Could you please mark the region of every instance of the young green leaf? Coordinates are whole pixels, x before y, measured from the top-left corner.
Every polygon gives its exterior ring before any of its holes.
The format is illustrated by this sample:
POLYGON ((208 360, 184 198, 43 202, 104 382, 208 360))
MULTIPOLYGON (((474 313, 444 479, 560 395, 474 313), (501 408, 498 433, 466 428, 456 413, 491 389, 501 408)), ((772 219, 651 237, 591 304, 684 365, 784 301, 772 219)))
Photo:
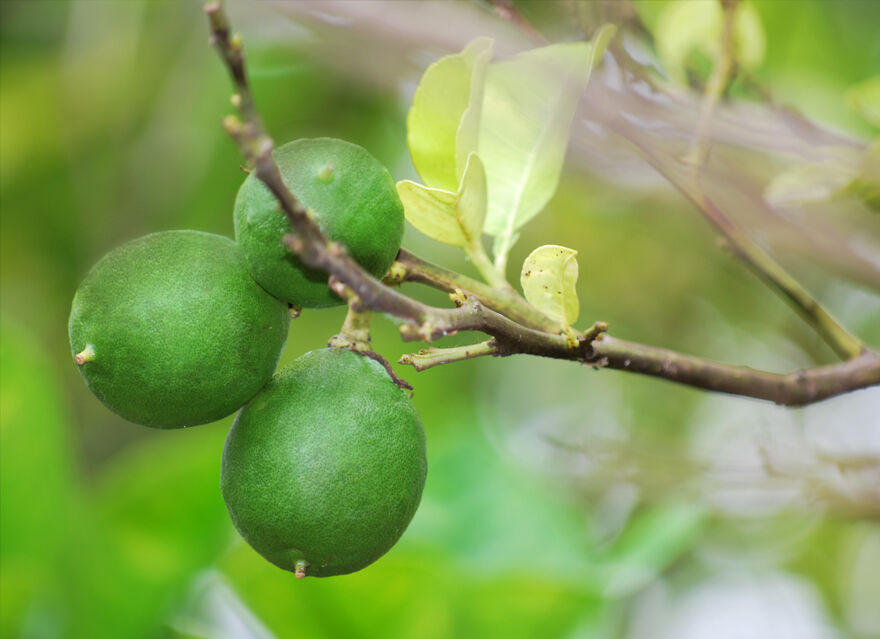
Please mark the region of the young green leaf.
POLYGON ((846 147, 831 148, 827 147, 826 157, 820 161, 795 165, 776 175, 764 189, 764 200, 772 206, 790 206, 829 201, 840 194, 862 174, 862 155, 857 150, 846 147))
POLYGON ((600 58, 615 28, 607 25, 597 34, 592 44, 587 42, 560 43, 522 53, 508 60, 490 65, 487 73, 478 151, 485 164, 488 184, 489 205, 483 232, 496 236, 496 264, 503 266, 517 230, 543 208, 557 188, 576 105, 588 82, 592 66, 600 58))
POLYGON ((403 204, 406 218, 417 229, 431 238, 444 243, 466 248, 480 241, 481 230, 486 211, 487 197, 485 172, 481 161, 475 153, 471 153, 467 159, 466 166, 457 192, 429 188, 406 180, 398 182, 397 190, 403 204))
POLYGON ((576 284, 578 276, 577 251, 559 245, 544 245, 534 250, 524 261, 521 274, 521 285, 527 301, 550 317, 560 322, 560 326, 566 330, 577 320, 579 313, 579 304, 576 289, 576 284))
POLYGON ((408 142, 413 163, 424 183, 430 187, 451 191, 457 190, 467 156, 477 145, 477 132, 483 95, 482 88, 486 66, 492 53, 493 40, 486 38, 476 38, 460 53, 443 57, 427 68, 414 95, 407 121, 408 142))
MULTIPOLYGON (((667 72, 682 85, 686 83, 688 62, 694 54, 701 55, 710 60, 714 58, 720 44, 724 17, 720 2, 695 2, 691 0, 675 0, 665 6, 658 17, 654 35, 658 54, 667 72)), ((738 64, 745 69, 756 68, 763 60, 766 48, 766 39, 760 16, 752 3, 744 1, 736 5, 734 17, 734 56, 738 64)))
POLYGON ((877 127, 880 127, 880 75, 876 75, 849 88, 844 95, 847 105, 859 113, 867 121, 877 127))

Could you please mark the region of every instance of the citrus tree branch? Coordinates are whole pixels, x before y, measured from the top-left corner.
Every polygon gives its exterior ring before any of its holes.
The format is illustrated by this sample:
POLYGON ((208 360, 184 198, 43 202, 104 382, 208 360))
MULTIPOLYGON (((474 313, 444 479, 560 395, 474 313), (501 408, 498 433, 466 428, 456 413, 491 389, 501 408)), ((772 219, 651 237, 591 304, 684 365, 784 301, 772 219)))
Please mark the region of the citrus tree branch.
POLYGON ((499 289, 493 288, 479 281, 419 258, 405 249, 401 249, 385 281, 391 284, 410 282, 420 283, 453 294, 459 291, 473 297, 486 306, 528 327, 552 333, 558 332, 558 323, 545 315, 511 288, 499 289))
POLYGON ((700 189, 698 181, 686 179, 669 168, 669 163, 655 154, 627 127, 618 122, 608 121, 607 125, 635 145, 648 163, 663 176, 711 223, 724 239, 727 247, 737 257, 764 283, 793 307, 803 318, 842 359, 852 358, 866 350, 865 345, 838 323, 824 307, 792 276, 750 238, 736 227, 726 214, 700 189))
POLYGON ((373 277, 348 255, 343 246, 324 237, 313 217, 287 188, 272 157, 273 143, 262 125, 249 88, 240 38, 230 35, 229 24, 219 2, 206 5, 213 41, 229 72, 236 90, 232 100, 242 119, 230 116, 223 123, 264 185, 272 192, 291 225, 292 232, 284 237, 284 242, 307 265, 327 272, 329 286, 348 300, 352 315, 349 328, 363 329, 366 321, 365 311, 379 311, 404 321, 399 330, 403 340, 432 341, 459 331, 481 331, 493 339, 470 347, 431 349, 408 357, 417 369, 487 355, 528 354, 580 362, 599 368, 605 367, 649 375, 709 390, 755 397, 789 405, 800 405, 880 383, 880 355, 866 350, 843 363, 781 375, 726 365, 656 347, 629 342, 605 335, 608 326, 600 321, 572 339, 549 325, 546 318, 513 291, 496 289, 424 261, 402 250, 392 270, 390 280, 420 282, 448 291, 458 308, 437 308, 415 301, 373 277))
POLYGON ((757 276, 792 305, 795 309, 842 359, 854 358, 866 348, 861 341, 846 331, 809 293, 803 286, 747 236, 738 229, 724 213, 706 194, 702 186, 701 175, 708 158, 710 143, 707 134, 714 109, 725 92, 735 68, 734 37, 734 26, 738 0, 721 0, 723 11, 723 29, 717 55, 703 95, 694 141, 688 159, 692 166, 693 186, 687 189, 667 174, 667 178, 686 196, 726 240, 732 252, 744 262, 757 276))
POLYGON ((734 70, 735 61, 734 52, 734 32, 735 16, 738 0, 721 0, 723 11, 723 24, 721 40, 714 63, 713 68, 706 85, 700 107, 700 112, 693 144, 688 159, 696 171, 700 170, 706 161, 710 145, 706 134, 716 105, 726 90, 734 70))
POLYGON ((753 273, 793 307, 840 357, 844 359, 855 357, 866 349, 865 345, 837 322, 799 282, 743 232, 739 230, 722 210, 700 189, 699 178, 688 179, 671 169, 671 164, 655 154, 632 130, 619 120, 613 119, 606 122, 608 127, 634 144, 647 162, 662 175, 711 223, 724 239, 729 250, 743 262, 753 273))
POLYGON ((500 353, 493 338, 486 341, 475 344, 450 348, 433 348, 423 349, 415 353, 404 355, 399 359, 399 363, 413 366, 416 371, 420 372, 430 368, 444 364, 451 363, 484 356, 496 355, 500 353))
POLYGON ((788 406, 802 406, 855 390, 880 384, 880 355, 869 350, 841 363, 799 370, 786 374, 771 373, 744 366, 734 366, 661 348, 615 338, 593 328, 594 338, 581 333, 578 346, 572 348, 563 336, 547 336, 539 342, 526 341, 512 342, 496 338, 477 344, 444 349, 431 348, 403 356, 399 362, 411 365, 418 371, 482 356, 506 356, 523 353, 579 362, 598 368, 607 368, 646 375, 710 391, 757 398, 788 406))
POLYGON ((868 351, 841 363, 799 370, 788 374, 778 374, 761 371, 743 366, 732 366, 664 349, 605 336, 594 343, 592 359, 601 365, 658 377, 708 390, 758 398, 789 406, 802 406, 854 390, 880 384, 880 354, 868 351))

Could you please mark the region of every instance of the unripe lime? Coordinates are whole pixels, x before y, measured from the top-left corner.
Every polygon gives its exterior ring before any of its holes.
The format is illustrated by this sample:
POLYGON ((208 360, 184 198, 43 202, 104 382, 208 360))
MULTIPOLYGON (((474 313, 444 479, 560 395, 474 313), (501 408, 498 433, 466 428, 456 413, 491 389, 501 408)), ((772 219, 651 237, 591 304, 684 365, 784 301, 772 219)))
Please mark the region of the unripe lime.
POLYGON ((330 576, 357 571, 379 558, 398 540, 412 518, 420 500, 427 469, 424 432, 413 404, 378 362, 346 349, 328 348, 307 353, 283 369, 241 410, 227 437, 222 460, 221 489, 232 520, 246 541, 271 563, 302 576, 330 576))
MULTIPOLYGON (((344 245, 355 260, 375 277, 382 277, 393 262, 399 249, 404 227, 403 208, 389 172, 363 148, 351 143, 331 138, 298 139, 275 149, 273 155, 286 185, 305 207, 313 212, 317 223, 327 237, 344 245)), ((235 233, 251 274, 258 283, 279 299, 298 306, 314 308, 333 306, 343 303, 327 286, 328 276, 325 272, 306 267, 282 242, 283 235, 292 231, 274 196, 253 173, 247 177, 239 191, 234 208, 235 233)))
POLYGON ((268 381, 275 368, 288 331, 289 314, 285 305, 264 291, 250 277, 234 242, 222 236, 194 231, 170 231, 149 235, 120 246, 103 257, 91 270, 74 295, 69 322, 70 343, 79 368, 90 390, 110 409, 131 422, 167 429, 216 421, 238 409, 268 381))

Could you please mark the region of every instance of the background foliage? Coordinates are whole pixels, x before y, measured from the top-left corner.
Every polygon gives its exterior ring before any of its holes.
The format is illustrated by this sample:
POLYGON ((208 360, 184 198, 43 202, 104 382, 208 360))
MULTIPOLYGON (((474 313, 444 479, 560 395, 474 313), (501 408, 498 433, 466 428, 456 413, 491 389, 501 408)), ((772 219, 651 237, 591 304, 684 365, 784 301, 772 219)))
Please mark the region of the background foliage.
MULTIPOLYGON (((430 468, 423 504, 402 541, 379 563, 351 577, 299 582, 259 558, 234 533, 218 491, 220 452, 230 420, 182 431, 158 432, 126 423, 103 408, 87 391, 70 359, 65 324, 73 291, 92 263, 115 244, 160 229, 193 228, 232 235, 232 202, 241 180, 238 153, 217 125, 228 110, 228 81, 210 46, 198 2, 25 2, 0 2, 0 151, 2 324, 0 426, 0 634, 5 637, 632 637, 872 637, 880 633, 880 493, 880 393, 872 388, 798 411, 708 394, 654 380, 529 358, 475 360, 418 374, 405 370, 427 429, 430 468)), ((510 264, 520 264, 535 245, 563 243, 579 250, 581 322, 606 319, 619 336, 781 372, 832 355, 796 316, 715 245, 711 231, 683 201, 643 169, 630 171, 611 148, 598 161, 575 146, 549 210, 524 227, 510 264)), ((528 47, 521 35, 478 3, 231 3, 230 12, 246 40, 258 104, 276 140, 331 135, 364 145, 400 179, 416 179, 406 148, 406 109, 426 64, 481 34, 497 37, 499 56, 528 47), (438 38, 418 41, 427 29, 438 38)), ((767 49, 753 76, 778 100, 851 137, 868 139, 879 131, 847 103, 847 91, 880 70, 880 6, 874 2, 755 2, 767 49)), ((870 270, 849 267, 775 234, 776 255, 864 340, 880 347, 880 293, 870 270)), ((787 221, 802 229, 829 223, 852 231, 840 251, 860 252, 880 270, 878 217, 862 210, 837 215, 819 206, 787 221)), ((283 363, 324 343, 343 321, 342 309, 306 312, 293 323, 283 363)), ((522 3, 523 11, 552 38, 571 38, 572 6, 560 3, 522 3)), ((473 274, 458 252, 408 229, 404 245, 427 258, 473 274)), ((374 346, 391 359, 404 351, 390 322, 376 321, 374 346)), ((642 2, 636 6, 649 30, 657 27, 665 2, 642 2)), ((757 100, 742 82, 732 88, 743 100, 757 100)), ((409 291, 441 304, 441 294, 409 291)))

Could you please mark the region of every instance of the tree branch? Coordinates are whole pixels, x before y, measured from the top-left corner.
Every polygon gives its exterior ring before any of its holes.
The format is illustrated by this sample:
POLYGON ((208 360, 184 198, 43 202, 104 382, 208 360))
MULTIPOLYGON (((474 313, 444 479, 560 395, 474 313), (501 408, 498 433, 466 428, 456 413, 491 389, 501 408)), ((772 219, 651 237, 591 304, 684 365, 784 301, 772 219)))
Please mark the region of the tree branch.
MULTIPOLYGON (((418 368, 485 355, 532 354, 645 374, 709 390, 744 395, 788 405, 800 405, 880 383, 880 355, 866 350, 844 363, 779 375, 736 366, 730 366, 656 347, 629 342, 606 336, 607 325, 599 321, 572 341, 549 325, 548 319, 513 291, 496 289, 424 261, 402 250, 391 272, 390 281, 418 281, 450 292, 459 308, 441 309, 420 303, 387 286, 369 274, 349 256, 343 246, 324 237, 316 222, 288 189, 272 157, 273 145, 262 124, 249 89, 240 37, 230 35, 229 25, 220 3, 212 2, 205 7, 211 26, 213 42, 226 65, 236 90, 232 100, 244 121, 231 116, 223 122, 260 179, 276 197, 294 232, 283 237, 285 244, 309 266, 328 272, 330 286, 348 298, 353 314, 374 309, 405 321, 400 330, 402 339, 431 341, 463 330, 484 332, 494 338, 482 344, 454 349, 430 349, 418 355, 423 359, 409 362, 418 368)), ((362 316, 353 316, 351 324, 363 328, 362 316)), ((821 317, 818 305, 810 310, 810 317, 821 317)))
POLYGON ((499 355, 500 353, 493 339, 475 344, 450 348, 434 348, 422 349, 416 353, 403 355, 397 363, 411 365, 419 372, 441 365, 489 355, 499 355))
POLYGON ((606 336, 593 344, 592 361, 614 369, 634 372, 657 377, 707 390, 757 398, 788 406, 802 406, 858 389, 880 384, 880 355, 868 350, 842 363, 799 370, 789 374, 775 374, 741 366, 731 366, 665 349, 639 344, 606 336))
POLYGON ((386 282, 393 284, 408 282, 421 283, 449 293, 460 291, 473 297, 486 306, 528 327, 552 333, 558 332, 558 324, 529 303, 511 288, 497 290, 479 281, 427 261, 420 258, 405 249, 401 249, 394 264, 390 270, 386 282))

